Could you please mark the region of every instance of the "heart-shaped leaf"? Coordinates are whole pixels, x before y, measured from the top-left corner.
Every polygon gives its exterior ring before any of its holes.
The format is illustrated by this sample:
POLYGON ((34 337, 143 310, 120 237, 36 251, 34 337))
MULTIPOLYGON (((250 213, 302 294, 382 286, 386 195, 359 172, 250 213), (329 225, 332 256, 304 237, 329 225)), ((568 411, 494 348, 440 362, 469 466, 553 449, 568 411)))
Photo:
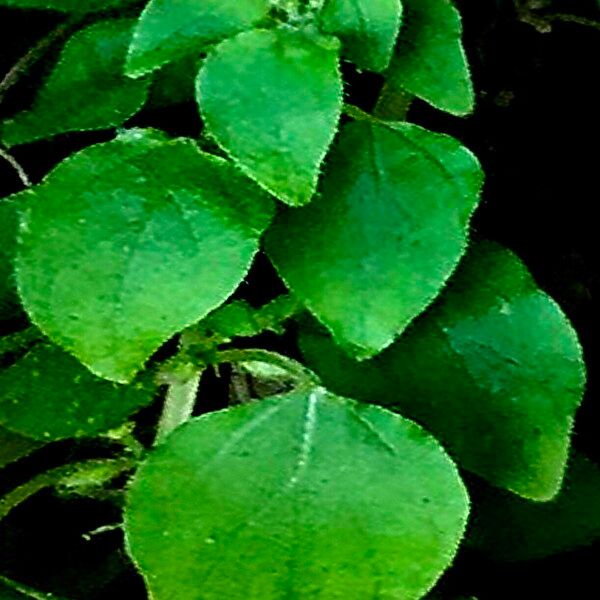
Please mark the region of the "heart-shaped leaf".
POLYGON ((239 165, 244 172, 281 200, 291 205, 305 204, 310 200, 316 188, 320 165, 334 137, 342 105, 342 84, 338 66, 339 42, 334 38, 317 36, 306 31, 276 30, 257 30, 241 34, 220 44, 209 56, 199 74, 197 82, 198 102, 208 130, 218 143, 239 165))
POLYGON ((343 42, 344 54, 359 67, 375 71, 384 71, 390 63, 400 26, 402 13, 402 5, 400 0, 328 0, 325 5, 320 15, 320 22, 322 29, 328 33, 339 36, 343 42))
POLYGON ((574 330, 558 306, 538 288, 521 262, 511 253, 494 244, 482 244, 472 250, 436 305, 410 328, 400 340, 379 357, 361 364, 349 359, 327 336, 306 333, 300 340, 304 355, 326 384, 338 392, 391 407, 423 424, 439 438, 464 467, 482 476, 495 485, 536 500, 549 500, 560 488, 566 462, 574 413, 581 401, 585 380, 582 353, 574 330))
POLYGON ((439 109, 458 115, 464 115, 472 112, 474 104, 474 93, 468 64, 462 44, 462 28, 460 15, 450 0, 403 0, 406 12, 396 52, 387 74, 386 80, 388 86, 406 91, 426 101, 439 109))
POLYGON ((120 125, 139 110, 146 100, 149 80, 132 80, 122 74, 127 49, 131 36, 133 22, 129 20, 111 20, 97 23, 73 35, 62 52, 58 63, 40 90, 31 109, 20 113, 0 124, 0 139, 9 146, 27 143, 68 132, 111 128, 120 125))
POLYGON ((129 416, 153 400, 154 386, 148 381, 124 386, 100 379, 93 375, 74 358, 55 346, 45 343, 36 345, 12 365, 0 373, 0 424, 12 431, 34 439, 48 441, 72 437, 89 436, 106 431, 125 422, 129 416))
POLYGON ((190 139, 169 140, 134 130, 114 141, 87 148, 60 164, 42 184, 26 193, 17 261, 17 279, 21 297, 33 322, 55 342, 66 348, 97 375, 120 382, 130 381, 149 356, 170 336, 205 316, 228 297, 243 278, 258 247, 260 234, 270 221, 274 205, 262 191, 226 161, 200 152, 190 139))
POLYGON ((127 74, 137 77, 153 70, 168 62, 193 54, 198 54, 200 49, 207 44, 215 42, 249 28, 266 16, 270 7, 268 0, 177 0, 150 0, 142 13, 134 33, 127 61, 127 74))
POLYGON ((345 127, 329 160, 320 195, 309 207, 281 212, 267 238, 267 249, 282 277, 294 293, 333 334, 338 342, 358 358, 365 358, 381 352, 435 298, 465 250, 469 218, 477 203, 482 179, 481 170, 475 157, 452 138, 430 132, 415 125, 355 122, 345 127))
POLYGON ((124 522, 129 550, 145 577, 153 599, 257 600, 286 598, 309 599, 421 598, 451 561, 463 532, 468 509, 468 498, 454 465, 434 439, 411 422, 384 410, 331 396, 322 390, 295 393, 200 417, 176 430, 141 466, 130 487, 124 522))

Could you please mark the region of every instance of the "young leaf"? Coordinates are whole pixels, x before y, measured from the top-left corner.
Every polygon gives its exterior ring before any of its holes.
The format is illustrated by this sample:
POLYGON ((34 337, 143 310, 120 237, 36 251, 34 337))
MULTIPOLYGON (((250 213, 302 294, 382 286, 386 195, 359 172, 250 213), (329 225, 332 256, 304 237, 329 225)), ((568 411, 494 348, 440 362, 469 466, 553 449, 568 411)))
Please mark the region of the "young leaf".
POLYGON ((497 560, 531 560, 574 549, 600 539, 600 468, 583 455, 575 453, 570 460, 563 486, 557 496, 551 501, 544 503, 534 503, 491 487, 483 489, 476 495, 477 501, 474 505, 474 517, 469 535, 469 543, 497 560))
POLYGON ((469 218, 477 203, 482 177, 476 158, 452 138, 430 132, 415 125, 355 122, 346 126, 330 159, 319 197, 309 207, 281 212, 267 236, 267 249, 281 275, 294 293, 348 351, 359 358, 370 357, 384 349, 435 297, 455 267, 465 248, 469 218))
POLYGON ((128 55, 126 71, 128 75, 137 77, 154 70, 164 64, 191 54, 198 54, 202 47, 250 28, 267 15, 270 8, 269 0, 180 0, 176 2, 169 0, 151 0, 143 11, 135 29, 128 55))
POLYGON ((18 299, 14 277, 14 272, 13 263, 16 250, 16 244, 18 217, 13 203, 4 202, 0 202, 0 321, 13 316, 18 305, 18 299))
POLYGON ((81 13, 98 11, 116 7, 122 5, 131 4, 136 0, 0 0, 0 6, 5 6, 23 9, 45 9, 71 13, 81 13))
POLYGON ((404 25, 400 33, 398 47, 387 74, 387 82, 389 86, 399 88, 425 100, 433 106, 456 115, 464 115, 472 112, 474 105, 474 93, 467 60, 462 45, 462 28, 460 15, 450 0, 404 0, 405 12, 404 25))
POLYGON ((540 291, 523 265, 512 253, 493 244, 481 244, 472 250, 436 305, 410 328, 398 342, 376 359, 360 364, 350 359, 323 335, 307 334, 300 340, 304 355, 326 384, 338 392, 391 407, 423 424, 441 440, 463 467, 475 472, 495 485, 535 500, 547 500, 556 494, 560 486, 565 466, 574 414, 582 398, 585 377, 582 355, 576 334, 560 309, 547 295, 540 291))
POLYGON ((133 385, 123 386, 97 378, 82 366, 77 360, 55 346, 45 343, 36 345, 13 365, 0 373, 0 425, 12 431, 34 439, 48 441, 72 437, 89 436, 106 431, 125 422, 129 416, 152 401, 154 389, 149 382, 139 382, 133 385))
POLYGON ((34 323, 54 341, 69 351, 99 376, 119 382, 129 382, 150 355, 173 334, 201 319, 230 295, 243 278, 257 250, 260 234, 269 223, 274 206, 268 197, 226 161, 201 153, 190 139, 166 140, 156 134, 133 130, 111 142, 87 148, 60 164, 43 183, 27 193, 17 260, 17 278, 21 298, 34 323))
POLYGON ((41 88, 31 109, 20 113, 0 125, 0 139, 9 147, 51 137, 60 133, 109 128, 120 125, 141 108, 145 101, 149 84, 147 80, 134 81, 122 75, 125 56, 131 35, 132 20, 111 20, 97 23, 75 34, 67 43, 54 70, 41 88))
POLYGON ((125 527, 129 550, 147 580, 151 596, 157 600, 184 598, 255 600, 269 598, 326 599, 401 598, 405 600, 421 598, 448 565, 463 534, 469 501, 456 469, 437 442, 413 423, 387 411, 335 397, 321 390, 298 392, 203 416, 183 426, 154 451, 137 472, 129 490, 125 527))
POLYGON ((318 37, 305 31, 277 30, 257 30, 241 34, 217 46, 207 59, 198 76, 197 85, 198 102, 208 130, 218 143, 239 165, 243 171, 278 198, 291 205, 305 204, 311 199, 316 187, 320 165, 334 137, 342 105, 342 84, 338 64, 339 43, 333 38, 318 37))
POLYGON ((345 56, 358 66, 370 70, 380 72, 387 68, 391 60, 396 40, 400 27, 402 12, 401 0, 328 0, 325 5, 320 15, 320 24, 323 31, 339 36, 343 43, 345 56))

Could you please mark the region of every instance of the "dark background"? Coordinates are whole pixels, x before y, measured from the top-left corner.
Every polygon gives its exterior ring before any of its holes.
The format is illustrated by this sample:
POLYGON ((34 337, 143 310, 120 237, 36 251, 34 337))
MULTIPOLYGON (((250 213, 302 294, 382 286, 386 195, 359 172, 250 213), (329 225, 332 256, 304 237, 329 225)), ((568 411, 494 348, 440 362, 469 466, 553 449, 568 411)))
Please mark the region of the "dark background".
MULTIPOLYGON (((595 400, 598 377, 598 342, 594 338, 594 294, 598 285, 596 216, 599 126, 596 112, 599 104, 597 59, 600 55, 600 10, 595 0, 536 0, 516 3, 511 0, 456 0, 464 18, 466 50, 472 66, 477 97, 477 111, 465 120, 445 115, 417 101, 410 110, 410 120, 458 137, 481 158, 487 177, 483 200, 474 220, 474 235, 499 241, 518 253, 530 268, 540 285, 558 301, 575 325, 584 346, 589 376, 587 396, 577 418, 574 445, 600 464, 598 426, 600 410, 595 400)), ((80 535, 99 526, 119 522, 119 510, 110 503, 90 500, 66 500, 44 493, 22 505, 0 527, 0 572, 36 587, 74 599, 145 598, 142 583, 125 560, 119 531, 97 535, 87 542, 80 535)), ((587 547, 542 560, 519 563, 495 562, 481 554, 465 548, 438 587, 442 598, 475 596, 480 599, 571 598, 600 597, 596 571, 600 556, 600 542, 587 547)), ((53 15, 0 9, 0 75, 61 20, 53 15)), ((35 181, 74 150, 111 137, 111 132, 62 136, 15 150, 15 154, 35 181)), ((26 480, 32 474, 70 459, 110 455, 111 447, 61 443, 40 451, 0 473, 0 491, 26 480)), ((135 125, 163 127, 173 134, 198 135, 201 126, 192 102, 178 107, 148 111, 130 121, 135 125)), ((347 68, 349 101, 368 109, 375 101, 382 81, 373 75, 356 73, 347 68)), ((26 106, 45 68, 40 65, 8 94, 0 110, 0 118, 26 106)), ((278 285, 267 265, 259 261, 248 286, 269 297, 278 285)), ((4 196, 21 188, 13 172, 0 160, 0 196, 4 196)), ((21 325, 18 319, 4 326, 15 329, 21 325)))

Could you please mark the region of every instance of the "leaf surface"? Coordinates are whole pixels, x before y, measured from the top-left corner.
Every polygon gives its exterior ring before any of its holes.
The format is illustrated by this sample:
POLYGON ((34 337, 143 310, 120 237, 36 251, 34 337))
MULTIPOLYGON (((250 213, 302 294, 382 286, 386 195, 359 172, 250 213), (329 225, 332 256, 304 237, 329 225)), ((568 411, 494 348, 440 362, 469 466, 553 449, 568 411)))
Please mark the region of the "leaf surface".
POLYGON ((17 312, 18 302, 18 297, 16 293, 16 285, 14 277, 14 259, 16 251, 17 228, 18 224, 18 216, 14 204, 5 201, 0 203, 0 321, 12 317, 17 312))
POLYGON ((146 6, 136 26, 127 61, 127 74, 137 77, 151 71, 166 63, 193 54, 198 54, 203 47, 251 27, 267 15, 270 7, 268 0, 151 0, 146 6))
POLYGON ((338 36, 343 41, 344 55, 358 66, 370 70, 379 72, 385 70, 390 62, 401 23, 402 7, 400 0, 330 0, 325 4, 320 16, 320 26, 326 32, 338 36))
POLYGON ((0 426, 0 468, 3 468, 7 465, 26 456, 37 449, 40 445, 39 442, 14 433, 0 426))
POLYGON ((462 30, 461 17, 451 0, 404 0, 405 12, 404 25, 400 33, 397 49, 387 74, 386 82, 390 87, 404 90, 426 101, 435 107, 459 116, 472 112, 475 99, 468 63, 462 44, 462 30))
POLYGON ((132 80, 122 74, 127 49, 131 36, 133 22, 129 20, 110 20, 100 22, 74 34, 67 42, 54 69, 42 86, 31 108, 4 121, 0 126, 0 139, 9 147, 51 137, 65 132, 105 129, 121 125, 141 108, 146 100, 149 80, 132 80))
POLYGON ((437 295, 465 250, 469 218, 477 203, 482 177, 477 159, 453 138, 433 133, 411 124, 376 124, 360 121, 346 125, 330 158, 319 195, 309 207, 281 212, 267 236, 267 250, 283 279, 294 293, 348 351, 359 358, 371 357, 384 349, 437 295))
POLYGON ((390 407, 421 423, 437 436, 463 467, 475 472, 493 484, 534 500, 549 500, 560 488, 566 462, 574 414, 581 401, 585 379, 583 358, 575 331, 556 303, 539 289, 519 259, 508 251, 494 244, 477 245, 468 256, 438 302, 391 347, 373 360, 360 364, 350 359, 324 335, 306 332, 300 344, 309 364, 319 373, 326 385, 337 392, 390 407))
POLYGON ((469 502, 457 471, 437 442, 413 423, 384 410, 344 400, 317 390, 291 394, 200 417, 181 427, 149 456, 136 474, 130 488, 125 523, 128 545, 156 600, 173 598, 249 600, 289 598, 308 599, 420 598, 448 566, 463 533, 469 502))
POLYGON ((36 345, 12 365, 0 373, 0 425, 16 433, 38 440, 50 441, 72 437, 90 436, 107 431, 125 422, 129 416, 152 401, 155 389, 147 379, 131 385, 120 385, 100 379, 93 375, 74 358, 54 345, 41 343, 36 345))
POLYGON ((132 130, 114 141, 90 147, 62 162, 41 185, 29 191, 22 217, 21 239, 17 259, 17 279, 21 297, 33 322, 56 343, 67 349, 99 376, 119 382, 129 382, 151 354, 172 335, 202 318, 229 296, 244 277, 257 250, 260 235, 271 219, 273 203, 261 190, 225 161, 200 152, 190 139, 168 140, 154 133, 132 130))
POLYGON ((338 64, 339 43, 333 38, 318 37, 305 31, 277 30, 256 30, 241 34, 220 44, 209 55, 199 74, 197 82, 197 98, 208 131, 215 140, 239 165, 243 171, 275 196, 290 205, 302 205, 310 200, 316 188, 320 165, 334 137, 342 106, 342 84, 338 64))

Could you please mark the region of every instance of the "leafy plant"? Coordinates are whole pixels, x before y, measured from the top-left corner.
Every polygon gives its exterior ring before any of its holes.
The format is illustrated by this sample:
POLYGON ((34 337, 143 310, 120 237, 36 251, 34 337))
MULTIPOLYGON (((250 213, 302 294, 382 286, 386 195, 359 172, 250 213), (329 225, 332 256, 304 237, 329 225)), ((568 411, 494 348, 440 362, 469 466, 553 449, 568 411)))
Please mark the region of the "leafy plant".
MULTIPOLYGON (((0 501, 1 517, 45 487, 62 494, 105 498, 110 489, 124 506, 122 527, 128 552, 155 600, 214 598, 424 598, 452 561, 465 534, 470 507, 465 470, 508 492, 491 491, 474 505, 484 515, 507 510, 517 529, 538 514, 557 515, 572 531, 548 542, 554 548, 579 544, 599 535, 598 523, 581 532, 571 505, 585 507, 585 489, 598 495, 598 474, 584 456, 576 459, 573 476, 584 492, 561 492, 574 418, 585 386, 584 362, 576 333, 558 305, 539 288, 520 259, 494 242, 468 241, 470 220, 480 200, 484 174, 476 157, 456 139, 405 120, 413 97, 458 116, 474 109, 473 87, 461 39, 461 19, 451 0, 319 0, 151 1, 143 8, 133 2, 0 0, 13 9, 48 9, 67 13, 71 34, 28 107, 0 124, 2 154, 17 170, 26 188, 0 202, 0 320, 14 325, 0 341, 0 466, 8 465, 58 439, 107 439, 118 446, 111 456, 67 463, 17 486, 0 501), (34 185, 8 149, 89 130, 111 130, 110 137, 73 152, 34 185), (152 107, 196 100, 202 126, 200 136, 173 138, 159 128, 133 126, 130 117, 152 119, 152 107), (247 275, 257 258, 270 260, 288 291, 256 307, 244 297, 247 275), (379 74, 382 89, 378 106, 368 111, 344 102, 345 78, 351 64, 379 74), (217 412, 202 408, 210 370, 231 364, 231 407, 217 412), (296 332, 302 359, 290 343, 285 353, 274 352, 269 339, 296 332), (157 420, 147 406, 162 406, 157 420)), ((511 547, 488 518, 467 536, 468 545, 511 547)), ((0 581, 14 596, 38 593, 3 577, 0 581)), ((525 555, 544 554, 544 540, 532 540, 525 555)))

